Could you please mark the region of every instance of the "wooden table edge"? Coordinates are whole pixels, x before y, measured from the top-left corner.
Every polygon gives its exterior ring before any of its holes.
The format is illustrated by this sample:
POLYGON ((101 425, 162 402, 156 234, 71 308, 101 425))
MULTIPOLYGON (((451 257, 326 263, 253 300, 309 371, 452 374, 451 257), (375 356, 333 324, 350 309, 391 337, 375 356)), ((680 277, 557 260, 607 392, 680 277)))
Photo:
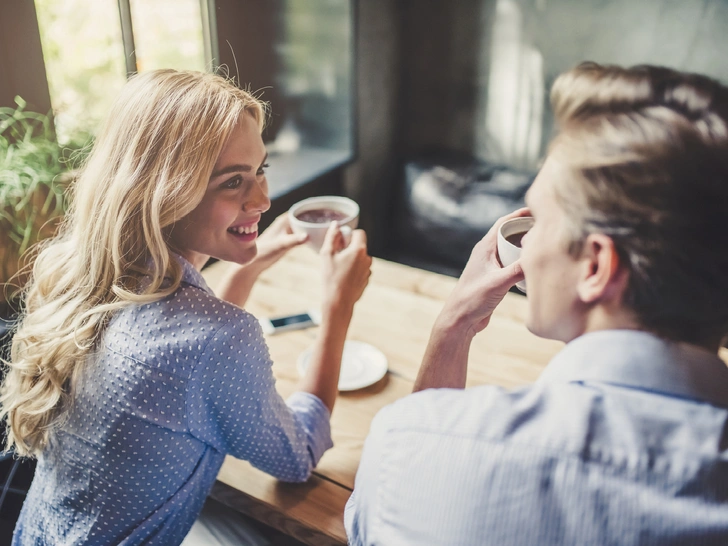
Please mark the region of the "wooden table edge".
MULTIPOLYGON (((217 479, 214 484, 209 496, 232 509, 248 516, 290 536, 310 546, 346 546, 348 542, 342 520, 338 522, 341 527, 337 529, 326 528, 322 525, 309 525, 301 521, 300 515, 286 508, 282 508, 265 500, 244 492, 237 488, 217 479)), ((337 483, 313 474, 305 484, 286 484, 280 482, 283 487, 306 487, 317 490, 317 494, 327 499, 333 504, 341 504, 338 510, 331 510, 343 515, 345 503, 351 493, 349 489, 337 483)))

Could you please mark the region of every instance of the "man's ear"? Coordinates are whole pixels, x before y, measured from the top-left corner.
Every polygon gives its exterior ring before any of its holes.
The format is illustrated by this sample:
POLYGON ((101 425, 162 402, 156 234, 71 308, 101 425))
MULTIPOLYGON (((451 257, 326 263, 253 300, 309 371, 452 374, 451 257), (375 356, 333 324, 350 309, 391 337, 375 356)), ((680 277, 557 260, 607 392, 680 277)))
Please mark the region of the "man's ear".
POLYGON ((612 300, 616 298, 621 298, 627 282, 628 276, 626 269, 622 266, 621 261, 611 237, 601 234, 589 234, 586 239, 579 260, 581 264, 581 269, 577 287, 577 292, 581 300, 585 303, 592 303, 603 300, 612 300))

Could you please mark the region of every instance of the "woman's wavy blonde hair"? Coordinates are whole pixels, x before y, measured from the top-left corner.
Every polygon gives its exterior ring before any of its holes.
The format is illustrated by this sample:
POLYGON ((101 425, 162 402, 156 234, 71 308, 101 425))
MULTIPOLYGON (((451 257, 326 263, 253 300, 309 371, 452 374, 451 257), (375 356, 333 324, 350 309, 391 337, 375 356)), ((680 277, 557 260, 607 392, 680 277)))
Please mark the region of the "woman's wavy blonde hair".
POLYGON ((173 224, 192 211, 203 198, 214 164, 231 131, 244 113, 252 115, 262 130, 265 118, 265 104, 216 74, 158 69, 133 77, 122 90, 73 189, 71 209, 57 236, 42 247, 34 263, 31 278, 25 289, 22 319, 13 338, 6 378, 0 393, 0 415, 7 423, 6 448, 24 456, 37 456, 49 442, 52 431, 61 424, 71 403, 76 379, 89 353, 114 312, 129 304, 153 302, 174 292, 180 284, 182 272, 169 247, 167 233, 173 224), (144 276, 152 282, 140 283, 144 276))
POLYGON ((728 94, 728 88, 712 78, 661 67, 644 65, 630 68, 585 63, 561 75, 553 84, 551 100, 559 132, 551 148, 573 172, 557 184, 557 195, 570 225, 569 253, 580 254, 584 240, 590 232, 610 235, 630 276, 622 302, 636 313, 643 327, 667 338, 695 343, 713 343, 728 333, 728 94))

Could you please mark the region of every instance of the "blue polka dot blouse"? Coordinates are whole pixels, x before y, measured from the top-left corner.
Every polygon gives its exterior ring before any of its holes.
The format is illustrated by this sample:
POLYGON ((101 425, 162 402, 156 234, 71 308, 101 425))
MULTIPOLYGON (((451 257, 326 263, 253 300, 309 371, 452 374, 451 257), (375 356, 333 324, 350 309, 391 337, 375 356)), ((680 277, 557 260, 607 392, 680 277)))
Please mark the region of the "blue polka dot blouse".
POLYGON ((197 516, 227 453, 251 462, 254 466, 284 481, 304 481, 325 451, 332 446, 328 409, 313 395, 298 392, 284 402, 275 389, 270 357, 257 320, 246 312, 215 297, 199 273, 180 257, 184 269, 183 284, 171 297, 148 305, 130 307, 114 315, 97 349, 84 365, 67 421, 53 436, 50 445, 39 458, 36 473, 17 524, 13 543, 25 545, 135 544, 162 545, 180 544, 197 516))

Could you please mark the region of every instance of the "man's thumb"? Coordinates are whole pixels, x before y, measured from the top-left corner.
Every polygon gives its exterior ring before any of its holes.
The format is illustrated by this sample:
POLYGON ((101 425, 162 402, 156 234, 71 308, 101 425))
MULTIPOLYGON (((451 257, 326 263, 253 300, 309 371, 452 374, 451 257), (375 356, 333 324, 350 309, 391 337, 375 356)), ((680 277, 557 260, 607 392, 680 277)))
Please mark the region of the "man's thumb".
POLYGON ((497 284, 502 288, 507 289, 524 279, 524 275, 520 260, 517 260, 509 265, 501 268, 498 272, 497 277, 497 284))

